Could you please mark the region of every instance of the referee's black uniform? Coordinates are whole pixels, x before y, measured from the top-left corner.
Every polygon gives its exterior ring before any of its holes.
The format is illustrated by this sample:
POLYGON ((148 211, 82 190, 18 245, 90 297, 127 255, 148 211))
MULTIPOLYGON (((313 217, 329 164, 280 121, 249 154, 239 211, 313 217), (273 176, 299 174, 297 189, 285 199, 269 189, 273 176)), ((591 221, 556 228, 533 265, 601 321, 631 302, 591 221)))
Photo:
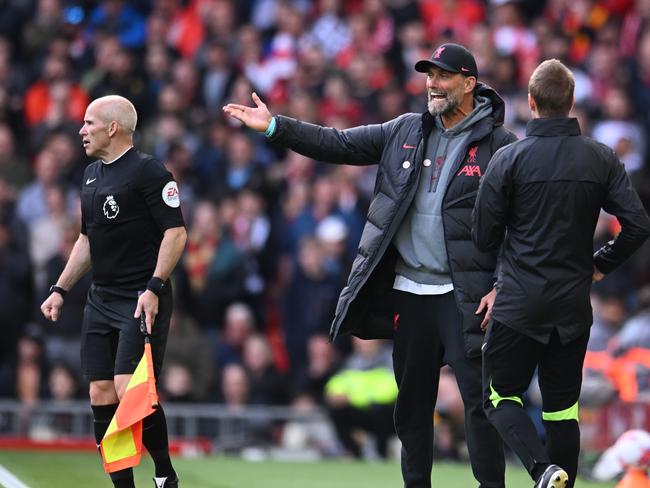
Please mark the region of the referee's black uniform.
MULTIPOLYGON (((87 235, 90 247, 93 279, 84 313, 81 355, 83 372, 90 381, 112 380, 115 375, 133 373, 143 353, 144 339, 139 326, 139 320, 133 317, 139 292, 145 290, 156 266, 160 246, 165 230, 184 226, 177 185, 172 176, 159 161, 132 148, 116 160, 108 164, 99 160, 90 164, 86 169, 82 183, 81 197, 82 215, 81 233, 87 235)), ((155 374, 160 373, 172 308, 171 287, 165 285, 159 295, 159 309, 152 330, 151 342, 155 374)))
POLYGON ((568 472, 571 487, 575 478, 579 448, 578 404, 582 375, 582 366, 592 320, 590 290, 594 265, 601 273, 608 273, 630 256, 650 235, 650 221, 621 163, 608 147, 581 135, 577 120, 572 118, 537 118, 528 123, 526 137, 498 151, 493 158, 481 184, 474 211, 473 239, 481 250, 501 248, 497 295, 483 349, 485 401, 488 417, 508 444, 514 449, 532 476, 536 465, 557 464, 568 472), (538 365, 543 403, 543 419, 547 434, 547 445, 545 450, 521 406, 523 396, 538 365), (618 237, 593 254, 593 235, 601 208, 617 217, 623 227, 618 237))

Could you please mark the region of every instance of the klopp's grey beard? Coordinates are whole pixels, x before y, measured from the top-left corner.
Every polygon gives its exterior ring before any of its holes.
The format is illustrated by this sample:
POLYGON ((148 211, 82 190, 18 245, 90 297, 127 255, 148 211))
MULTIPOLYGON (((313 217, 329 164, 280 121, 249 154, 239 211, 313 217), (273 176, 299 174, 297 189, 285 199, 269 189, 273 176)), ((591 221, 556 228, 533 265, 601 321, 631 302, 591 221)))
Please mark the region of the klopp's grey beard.
POLYGON ((446 101, 443 105, 434 105, 432 100, 428 102, 428 109, 429 113, 433 116, 439 116, 446 115, 454 111, 459 105, 457 101, 453 99, 448 97, 446 101))
POLYGON ((434 105, 434 101, 430 99, 427 100, 427 105, 429 113, 434 117, 446 115, 452 112, 457 109, 460 105, 461 99, 453 93, 448 92, 446 102, 442 105, 434 105))

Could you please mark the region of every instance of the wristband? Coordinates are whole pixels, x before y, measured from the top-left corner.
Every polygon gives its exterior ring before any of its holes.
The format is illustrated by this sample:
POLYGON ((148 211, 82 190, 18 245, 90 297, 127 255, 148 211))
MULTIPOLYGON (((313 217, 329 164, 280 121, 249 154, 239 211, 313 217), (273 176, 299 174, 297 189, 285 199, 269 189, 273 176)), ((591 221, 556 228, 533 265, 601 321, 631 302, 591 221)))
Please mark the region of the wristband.
POLYGON ((165 286, 165 281, 160 278, 154 276, 149 280, 147 284, 146 289, 154 293, 155 295, 160 296, 165 286))
POLYGON ((50 294, 55 292, 58 293, 64 298, 67 293, 67 291, 61 287, 60 287, 56 285, 52 285, 49 289, 50 294))
POLYGON ((276 125, 276 121, 275 117, 272 117, 272 118, 264 134, 265 134, 266 137, 272 137, 275 132, 276 125))

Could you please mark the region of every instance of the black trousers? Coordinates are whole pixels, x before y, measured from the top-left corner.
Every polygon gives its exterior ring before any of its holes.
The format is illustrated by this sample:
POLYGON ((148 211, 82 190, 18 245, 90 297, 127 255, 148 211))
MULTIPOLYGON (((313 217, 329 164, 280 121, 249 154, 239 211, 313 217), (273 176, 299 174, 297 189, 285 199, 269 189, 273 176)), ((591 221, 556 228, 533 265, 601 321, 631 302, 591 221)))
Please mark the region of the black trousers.
POLYGON ((487 415, 500 434, 521 460, 533 479, 547 464, 554 463, 565 469, 569 475, 568 487, 572 487, 575 481, 580 444, 580 436, 578 424, 578 402, 582 380, 582 368, 589 336, 589 331, 567 344, 562 344, 556 330, 547 344, 541 343, 503 324, 493 320, 489 325, 483 350, 484 382, 484 398, 487 415), (522 397, 531 381, 537 367, 543 406, 543 422, 546 432, 546 447, 541 441, 530 418, 522 407, 522 397))
POLYGON ((440 369, 445 364, 450 365, 456 376, 464 404, 466 436, 473 473, 482 488, 503 488, 505 466, 502 440, 486 418, 482 404, 481 357, 469 358, 464 354, 460 314, 452 292, 442 295, 431 295, 421 296, 395 290, 394 302, 395 312, 394 322, 395 326, 393 357, 396 382, 399 389, 395 410, 395 428, 402 445, 402 472, 405 488, 431 488, 431 475, 433 452, 433 412, 437 397, 440 369))

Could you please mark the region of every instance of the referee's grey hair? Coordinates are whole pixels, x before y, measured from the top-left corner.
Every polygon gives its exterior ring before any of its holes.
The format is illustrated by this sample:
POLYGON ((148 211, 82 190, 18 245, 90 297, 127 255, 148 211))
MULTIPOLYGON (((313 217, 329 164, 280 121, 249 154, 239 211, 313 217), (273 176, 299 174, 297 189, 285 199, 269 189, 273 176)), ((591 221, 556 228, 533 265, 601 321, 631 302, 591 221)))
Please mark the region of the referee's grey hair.
POLYGON ((123 131, 129 134, 134 134, 137 123, 137 113, 133 104, 127 98, 117 95, 108 95, 94 100, 90 105, 98 108, 97 114, 100 119, 107 124, 110 124, 113 120, 121 127, 123 131))

